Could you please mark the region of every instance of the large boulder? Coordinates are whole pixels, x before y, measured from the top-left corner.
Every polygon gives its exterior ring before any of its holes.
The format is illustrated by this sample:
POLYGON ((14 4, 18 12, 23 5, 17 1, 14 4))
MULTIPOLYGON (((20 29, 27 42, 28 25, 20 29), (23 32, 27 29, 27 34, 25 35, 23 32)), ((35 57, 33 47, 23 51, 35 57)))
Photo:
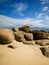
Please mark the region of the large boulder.
POLYGON ((7 43, 5 44, 10 43, 14 40, 14 35, 13 35, 11 30, 7 29, 0 29, 0 43, 4 43, 2 44, 7 43))
POLYGON ((23 42, 25 40, 24 37, 24 32, 20 31, 16 32, 13 33, 15 37, 16 41, 23 42))
POLYGON ((11 29, 13 30, 11 31, 17 32, 20 30, 16 27, 15 27, 11 29))
POLYGON ((42 47, 44 48, 40 48, 44 56, 49 57, 49 47, 45 48, 47 47, 42 47))
POLYGON ((32 41, 33 39, 33 34, 31 33, 25 33, 24 36, 25 40, 28 41, 32 41))
POLYGON ((47 39, 48 38, 48 34, 44 32, 36 30, 35 31, 34 29, 33 34, 35 40, 40 39, 47 39))
POLYGON ((35 43, 42 46, 49 45, 49 40, 45 39, 41 40, 36 40, 35 43))
POLYGON ((31 30, 29 26, 27 25, 25 25, 19 28, 20 31, 28 32, 31 32, 31 30))

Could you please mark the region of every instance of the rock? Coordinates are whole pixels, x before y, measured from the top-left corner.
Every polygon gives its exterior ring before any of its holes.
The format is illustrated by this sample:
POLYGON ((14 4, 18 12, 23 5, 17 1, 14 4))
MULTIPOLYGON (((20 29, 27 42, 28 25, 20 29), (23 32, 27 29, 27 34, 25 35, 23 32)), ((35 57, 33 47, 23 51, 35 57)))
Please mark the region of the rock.
POLYGON ((45 39, 46 40, 36 40, 35 43, 42 46, 49 45, 49 40, 45 39))
POLYGON ((34 41, 23 41, 24 44, 31 45, 36 45, 34 41))
POLYGON ((43 30, 39 30, 42 32, 48 33, 46 32, 48 31, 43 30))
POLYGON ((49 39, 49 33, 47 33, 47 37, 48 35, 47 39, 49 39))
POLYGON ((15 26, 12 30, 12 31, 17 32, 20 30, 16 27, 15 26))
POLYGON ((8 48, 11 48, 14 49, 18 47, 15 45, 8 45, 8 48))
POLYGON ((44 47, 45 48, 40 48, 44 56, 49 57, 49 46, 48 48, 44 47))
POLYGON ((33 39, 33 34, 31 33, 25 33, 24 36, 25 40, 28 41, 32 41, 33 39))
POLYGON ((25 25, 19 28, 20 31, 28 32, 31 32, 31 30, 29 26, 27 25, 25 25))
POLYGON ((14 34, 16 41, 23 42, 25 40, 24 37, 24 32, 20 31, 16 32, 14 32, 14 34))
POLYGON ((43 39, 47 39, 48 37, 47 33, 36 30, 33 31, 34 40, 43 39))
POLYGON ((7 29, 0 29, 0 43, 7 44, 7 43, 11 43, 14 39, 14 35, 13 35, 11 30, 7 29))

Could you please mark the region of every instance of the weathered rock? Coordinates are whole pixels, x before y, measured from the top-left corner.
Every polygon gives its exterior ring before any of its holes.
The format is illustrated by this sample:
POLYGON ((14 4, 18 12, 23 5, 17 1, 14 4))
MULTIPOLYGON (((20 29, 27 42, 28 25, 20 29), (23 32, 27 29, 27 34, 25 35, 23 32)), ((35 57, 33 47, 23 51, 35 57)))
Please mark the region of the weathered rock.
POLYGON ((19 28, 20 31, 28 32, 31 32, 31 30, 29 26, 27 25, 25 25, 19 28))
POLYGON ((36 30, 35 31, 34 29, 33 34, 35 40, 42 39, 47 39, 48 37, 47 33, 36 30))
POLYGON ((47 37, 48 35, 47 39, 49 39, 49 33, 47 33, 47 37))
POLYGON ((24 36, 25 40, 28 41, 32 41, 33 39, 33 34, 31 33, 25 33, 24 36))
POLYGON ((7 29, 0 29, 0 43, 4 43, 2 44, 7 43, 5 44, 10 43, 14 40, 14 35, 13 35, 11 30, 7 29))
POLYGON ((36 40, 35 43, 42 46, 49 45, 49 40, 45 39, 46 40, 36 40))
POLYGON ((46 32, 48 31, 43 30, 39 30, 42 32, 48 33, 46 32))
POLYGON ((16 27, 15 26, 12 30, 12 31, 17 32, 20 30, 16 27))
POLYGON ((12 45, 8 45, 8 48, 12 48, 13 49, 17 48, 17 46, 15 45, 10 44, 12 45))
POLYGON ((23 42, 25 40, 24 37, 24 32, 20 31, 16 32, 14 32, 15 39, 20 42, 23 42))
POLYGON ((24 44, 31 45, 36 45, 35 42, 36 41, 23 41, 24 44))
POLYGON ((40 48, 44 56, 49 57, 49 46, 48 48, 44 47, 42 48, 40 48))

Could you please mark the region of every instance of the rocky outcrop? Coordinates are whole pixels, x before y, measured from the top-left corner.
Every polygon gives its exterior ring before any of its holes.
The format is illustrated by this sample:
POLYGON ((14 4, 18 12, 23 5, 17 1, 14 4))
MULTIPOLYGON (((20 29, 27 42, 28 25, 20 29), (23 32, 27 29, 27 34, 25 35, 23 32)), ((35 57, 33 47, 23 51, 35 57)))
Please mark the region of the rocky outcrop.
POLYGON ((36 40, 35 43, 42 46, 49 45, 49 40, 45 39, 41 39, 43 40, 36 40))
POLYGON ((44 48, 40 48, 44 56, 49 57, 49 47, 45 48, 47 47, 42 47, 44 48))
POLYGON ((20 31, 16 32, 14 32, 14 34, 16 41, 23 42, 25 40, 24 37, 24 32, 20 31))
POLYGON ((34 29, 33 34, 35 40, 42 39, 47 39, 48 37, 48 33, 43 32, 36 30, 35 31, 34 29))
POLYGON ((24 36, 25 40, 28 41, 32 41, 33 39, 33 34, 31 33, 25 33, 24 36))
POLYGON ((18 29, 21 31, 27 32, 31 32, 31 30, 29 26, 27 25, 23 26, 18 29))
POLYGON ((0 43, 7 44, 7 43, 11 43, 14 39, 14 35, 13 35, 11 30, 7 29, 0 29, 0 43))
POLYGON ((11 31, 17 32, 20 30, 16 27, 15 27, 11 29, 13 30, 11 31))

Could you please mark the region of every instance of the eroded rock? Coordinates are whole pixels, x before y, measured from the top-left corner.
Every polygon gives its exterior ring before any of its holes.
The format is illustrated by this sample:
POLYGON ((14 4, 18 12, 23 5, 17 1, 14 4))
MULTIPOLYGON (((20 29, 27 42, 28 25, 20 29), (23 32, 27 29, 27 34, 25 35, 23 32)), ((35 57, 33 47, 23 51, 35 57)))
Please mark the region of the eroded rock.
POLYGON ((14 39, 14 35, 13 35, 11 30, 7 29, 0 29, 0 43, 7 44, 7 43, 11 43, 14 39))

